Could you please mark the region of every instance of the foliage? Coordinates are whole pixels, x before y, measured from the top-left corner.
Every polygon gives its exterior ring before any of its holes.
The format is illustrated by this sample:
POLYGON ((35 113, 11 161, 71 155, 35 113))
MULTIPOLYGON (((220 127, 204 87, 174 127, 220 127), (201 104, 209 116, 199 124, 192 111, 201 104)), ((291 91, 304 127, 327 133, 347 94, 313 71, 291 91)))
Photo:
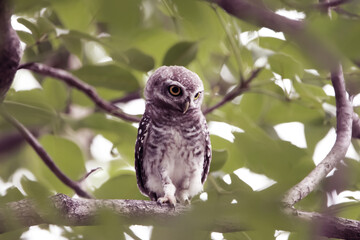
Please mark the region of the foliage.
MULTIPOLYGON (((258 67, 263 67, 259 75, 251 82, 248 90, 240 97, 207 115, 208 121, 220 121, 239 128, 244 132, 235 133, 233 142, 212 134, 213 158, 210 175, 205 187, 209 199, 205 202, 196 197, 193 203, 200 219, 208 219, 209 226, 221 216, 238 218, 250 226, 260 226, 258 231, 223 234, 225 239, 274 239, 275 226, 286 226, 290 223, 279 210, 278 203, 283 193, 300 180, 315 166, 312 159, 316 145, 334 125, 334 114, 326 106, 335 104, 334 97, 326 93, 323 87, 329 83, 329 74, 319 68, 287 37, 281 39, 262 35, 257 27, 231 17, 222 10, 205 1, 179 0, 107 0, 52 1, 48 0, 14 0, 16 20, 29 30, 17 30, 18 34, 25 46, 22 62, 40 62, 70 71, 82 80, 95 87, 102 98, 110 101, 119 99, 137 91, 142 91, 149 72, 162 65, 184 65, 198 74, 204 82, 206 91, 204 109, 220 101, 226 93, 258 67), (303 123, 307 147, 301 148, 281 139, 273 128, 279 123, 298 122, 303 123), (276 184, 262 191, 254 191, 233 172, 242 167, 275 180, 276 184), (232 183, 226 184, 222 177, 228 173, 232 183)), ((89 190, 98 198, 123 198, 144 199, 137 188, 133 166, 133 151, 136 134, 134 124, 110 117, 94 107, 93 103, 82 93, 58 80, 33 74, 42 87, 30 90, 8 92, 4 104, 10 113, 39 136, 40 141, 62 171, 74 180, 78 180, 91 168, 101 166, 102 170, 89 176, 85 181, 89 190), (102 135, 112 143, 107 159, 94 156, 91 146, 94 136, 102 135)), ((334 12, 332 21, 315 11, 303 7, 316 1, 280 1, 268 0, 264 3, 271 9, 296 9, 305 13, 310 22, 309 30, 333 49, 344 61, 345 78, 353 88, 349 91, 357 94, 359 87, 354 82, 354 77, 360 74, 351 58, 359 56, 359 17, 350 18, 334 12)), ((23 194, 37 199, 55 192, 74 193, 55 177, 28 145, 20 143, 15 150, 0 152, 1 161, 0 180, 11 183, 25 170, 30 173, 32 181, 24 177, 19 186, 25 191, 20 193, 15 187, 8 188, 0 199, 1 204, 22 198, 23 194)), ((360 185, 360 178, 356 175, 360 162, 348 158, 335 173, 324 181, 324 185, 298 204, 300 208, 317 211, 324 210, 326 194, 335 190, 358 190, 360 185), (340 185, 334 184, 340 181, 347 182, 340 185)), ((88 239, 101 239, 107 232, 106 239, 125 239, 123 234, 134 235, 128 227, 118 227, 121 222, 109 214, 103 214, 104 224, 98 227, 80 227, 64 230, 64 236, 74 239, 81 235, 88 239)), ((151 239, 176 239, 187 239, 191 236, 197 239, 209 239, 211 231, 200 231, 187 222, 176 229, 155 227, 151 239)), ((336 214, 360 220, 360 209, 356 203, 330 208, 336 214)), ((0 117, 0 137, 5 138, 17 132, 0 117)), ((360 5, 356 1, 346 5, 349 11, 360 14, 360 5)), ((299 224, 299 235, 292 235, 291 240, 306 234, 309 227, 299 224)), ((359 140, 352 140, 356 150, 360 149, 359 140)))

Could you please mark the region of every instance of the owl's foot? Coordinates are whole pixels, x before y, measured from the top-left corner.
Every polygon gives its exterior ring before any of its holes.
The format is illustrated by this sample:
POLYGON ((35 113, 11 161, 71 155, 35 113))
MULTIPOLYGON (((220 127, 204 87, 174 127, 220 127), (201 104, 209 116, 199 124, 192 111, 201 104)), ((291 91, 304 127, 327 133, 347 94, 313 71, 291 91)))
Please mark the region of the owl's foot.
POLYGON ((185 205, 189 205, 191 201, 190 202, 190 198, 187 190, 183 190, 179 192, 178 191, 176 195, 177 197, 177 198, 181 204, 185 205))
POLYGON ((176 199, 175 196, 167 195, 166 196, 158 198, 157 203, 160 204, 168 203, 170 206, 175 207, 176 203, 176 199))

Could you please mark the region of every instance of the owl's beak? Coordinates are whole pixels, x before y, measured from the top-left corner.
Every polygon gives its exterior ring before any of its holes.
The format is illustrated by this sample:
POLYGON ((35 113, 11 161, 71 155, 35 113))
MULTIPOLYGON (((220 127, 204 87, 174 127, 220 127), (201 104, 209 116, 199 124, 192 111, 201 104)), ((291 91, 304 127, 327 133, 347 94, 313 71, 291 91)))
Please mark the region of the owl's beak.
POLYGON ((182 106, 183 114, 184 114, 188 111, 190 104, 190 99, 186 99, 186 100, 182 106))

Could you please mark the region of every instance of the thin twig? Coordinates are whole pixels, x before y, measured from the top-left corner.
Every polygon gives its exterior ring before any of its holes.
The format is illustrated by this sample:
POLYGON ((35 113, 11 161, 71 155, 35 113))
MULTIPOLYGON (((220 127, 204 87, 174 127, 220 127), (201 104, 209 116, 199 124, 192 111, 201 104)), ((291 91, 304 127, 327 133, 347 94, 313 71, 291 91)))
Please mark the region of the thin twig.
POLYGON ((297 202, 304 198, 318 186, 319 184, 336 165, 344 158, 350 144, 352 133, 353 109, 351 104, 347 97, 344 78, 341 65, 339 64, 338 68, 331 73, 331 78, 335 93, 337 113, 337 135, 335 143, 329 153, 315 169, 300 182, 290 189, 285 195, 283 199, 285 205, 292 206, 297 202))
POLYGON ((99 170, 104 170, 100 167, 96 167, 98 168, 95 168, 91 170, 87 173, 78 181, 79 183, 82 182, 87 179, 90 175, 99 170))
POLYGON ((140 91, 135 91, 137 92, 133 92, 126 95, 120 98, 114 99, 110 101, 111 104, 124 103, 126 103, 133 100, 140 99, 141 97, 140 91))
POLYGON ((10 123, 21 133, 23 137, 36 152, 45 164, 57 177, 61 181, 66 185, 75 191, 77 195, 86 198, 91 198, 93 197, 81 188, 79 183, 72 180, 65 175, 58 167, 54 162, 50 156, 30 131, 22 124, 16 119, 7 113, 7 111, 3 108, 1 108, 1 115, 10 123))
POLYGON ((223 99, 211 107, 208 108, 203 111, 204 116, 205 115, 209 113, 222 106, 228 102, 231 101, 238 96, 244 92, 248 90, 249 85, 252 80, 257 77, 257 76, 262 69, 263 68, 258 68, 253 71, 252 72, 250 76, 244 81, 243 81, 237 86, 223 97, 223 99))
POLYGON ((27 63, 19 66, 19 69, 27 69, 37 73, 59 79, 63 81, 67 84, 81 91, 85 94, 100 108, 112 115, 120 118, 127 121, 134 122, 138 122, 141 120, 134 116, 128 115, 124 113, 118 108, 116 106, 101 98, 93 87, 74 76, 70 73, 61 69, 50 67, 43 64, 37 63, 27 63))

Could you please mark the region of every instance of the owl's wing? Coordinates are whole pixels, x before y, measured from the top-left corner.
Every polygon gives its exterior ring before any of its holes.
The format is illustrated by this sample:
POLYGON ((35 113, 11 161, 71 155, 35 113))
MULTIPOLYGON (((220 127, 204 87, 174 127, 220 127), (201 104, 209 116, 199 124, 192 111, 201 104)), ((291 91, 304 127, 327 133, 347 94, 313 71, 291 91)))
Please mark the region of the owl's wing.
POLYGON ((202 175, 201 182, 204 183, 208 175, 211 161, 212 156, 211 149, 210 135, 208 129, 206 122, 205 124, 205 150, 203 167, 203 171, 202 175))
POLYGON ((138 131, 138 133, 135 146, 135 167, 137 180, 137 184, 142 194, 149 196, 149 191, 147 190, 145 186, 146 180, 146 176, 143 165, 144 151, 144 143, 146 142, 148 135, 148 131, 150 124, 150 118, 146 115, 144 114, 139 124, 138 131))

